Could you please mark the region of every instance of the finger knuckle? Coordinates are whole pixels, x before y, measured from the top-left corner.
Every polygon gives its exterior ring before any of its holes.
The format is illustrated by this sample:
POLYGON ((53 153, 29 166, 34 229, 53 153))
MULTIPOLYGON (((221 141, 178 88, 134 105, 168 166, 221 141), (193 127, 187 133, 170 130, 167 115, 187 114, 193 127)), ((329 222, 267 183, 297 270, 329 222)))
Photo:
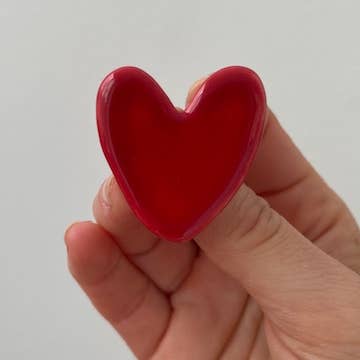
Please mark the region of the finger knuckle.
POLYGON ((268 203, 262 198, 255 195, 249 188, 246 194, 241 194, 235 203, 234 214, 235 214, 233 223, 229 226, 227 236, 234 245, 244 251, 249 251, 280 236, 283 228, 283 218, 272 209, 268 203))

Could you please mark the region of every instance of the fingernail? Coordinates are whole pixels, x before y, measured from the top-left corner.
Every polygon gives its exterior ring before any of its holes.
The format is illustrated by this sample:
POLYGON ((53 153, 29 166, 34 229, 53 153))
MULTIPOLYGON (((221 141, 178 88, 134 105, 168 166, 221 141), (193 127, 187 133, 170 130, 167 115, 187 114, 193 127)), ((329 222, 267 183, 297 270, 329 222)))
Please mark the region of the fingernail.
POLYGON ((105 206, 107 207, 111 207, 111 198, 110 194, 113 182, 113 176, 110 176, 104 181, 101 187, 101 198, 104 205, 105 206))

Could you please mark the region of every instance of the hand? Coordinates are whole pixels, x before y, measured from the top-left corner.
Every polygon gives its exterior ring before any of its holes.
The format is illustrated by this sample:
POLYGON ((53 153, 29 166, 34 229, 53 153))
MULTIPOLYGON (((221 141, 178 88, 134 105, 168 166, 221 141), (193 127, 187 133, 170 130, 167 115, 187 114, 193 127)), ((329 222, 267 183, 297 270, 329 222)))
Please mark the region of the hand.
MULTIPOLYGON (((97 223, 86 222, 73 224, 65 235, 68 251, 69 267, 73 275, 98 310, 112 325, 124 339, 139 359, 203 360, 218 359, 360 359, 360 236, 359 227, 342 201, 324 182, 300 153, 280 126, 273 114, 269 110, 264 138, 246 181, 230 203, 195 240, 182 244, 176 244, 158 239, 140 224, 130 211, 113 177, 105 181, 94 202, 94 213, 97 223)), ((197 83, 189 93, 189 102, 201 84, 197 83)))

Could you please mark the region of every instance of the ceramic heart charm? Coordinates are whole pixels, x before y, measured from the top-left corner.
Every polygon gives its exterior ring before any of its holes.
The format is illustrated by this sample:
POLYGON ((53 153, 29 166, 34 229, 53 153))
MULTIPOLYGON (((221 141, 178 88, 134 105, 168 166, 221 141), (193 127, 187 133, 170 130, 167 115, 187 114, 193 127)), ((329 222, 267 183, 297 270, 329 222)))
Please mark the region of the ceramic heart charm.
POLYGON ((201 87, 188 107, 183 112, 176 109, 154 79, 140 69, 132 67, 124 67, 116 70, 108 75, 100 86, 97 99, 97 123, 102 149, 114 175, 129 205, 135 214, 145 226, 159 237, 178 242, 192 239, 204 227, 224 208, 242 183, 255 154, 262 135, 266 112, 266 104, 265 93, 260 79, 253 71, 245 67, 233 66, 218 71, 209 77, 201 87))

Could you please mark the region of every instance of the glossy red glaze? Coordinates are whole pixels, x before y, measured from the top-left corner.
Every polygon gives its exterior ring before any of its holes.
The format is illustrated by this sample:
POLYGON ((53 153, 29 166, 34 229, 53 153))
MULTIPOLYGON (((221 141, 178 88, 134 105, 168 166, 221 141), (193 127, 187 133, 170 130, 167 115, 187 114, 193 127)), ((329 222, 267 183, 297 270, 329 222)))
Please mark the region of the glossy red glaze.
POLYGON ((174 241, 184 241, 192 238, 222 210, 242 183, 261 139, 266 111, 265 93, 261 81, 255 73, 247 68, 234 66, 222 69, 209 77, 200 89, 190 105, 183 111, 177 110, 157 83, 147 74, 141 70, 133 67, 125 67, 114 71, 105 78, 99 89, 97 100, 97 121, 101 145, 107 160, 126 199, 137 217, 154 233, 160 237, 174 241))

